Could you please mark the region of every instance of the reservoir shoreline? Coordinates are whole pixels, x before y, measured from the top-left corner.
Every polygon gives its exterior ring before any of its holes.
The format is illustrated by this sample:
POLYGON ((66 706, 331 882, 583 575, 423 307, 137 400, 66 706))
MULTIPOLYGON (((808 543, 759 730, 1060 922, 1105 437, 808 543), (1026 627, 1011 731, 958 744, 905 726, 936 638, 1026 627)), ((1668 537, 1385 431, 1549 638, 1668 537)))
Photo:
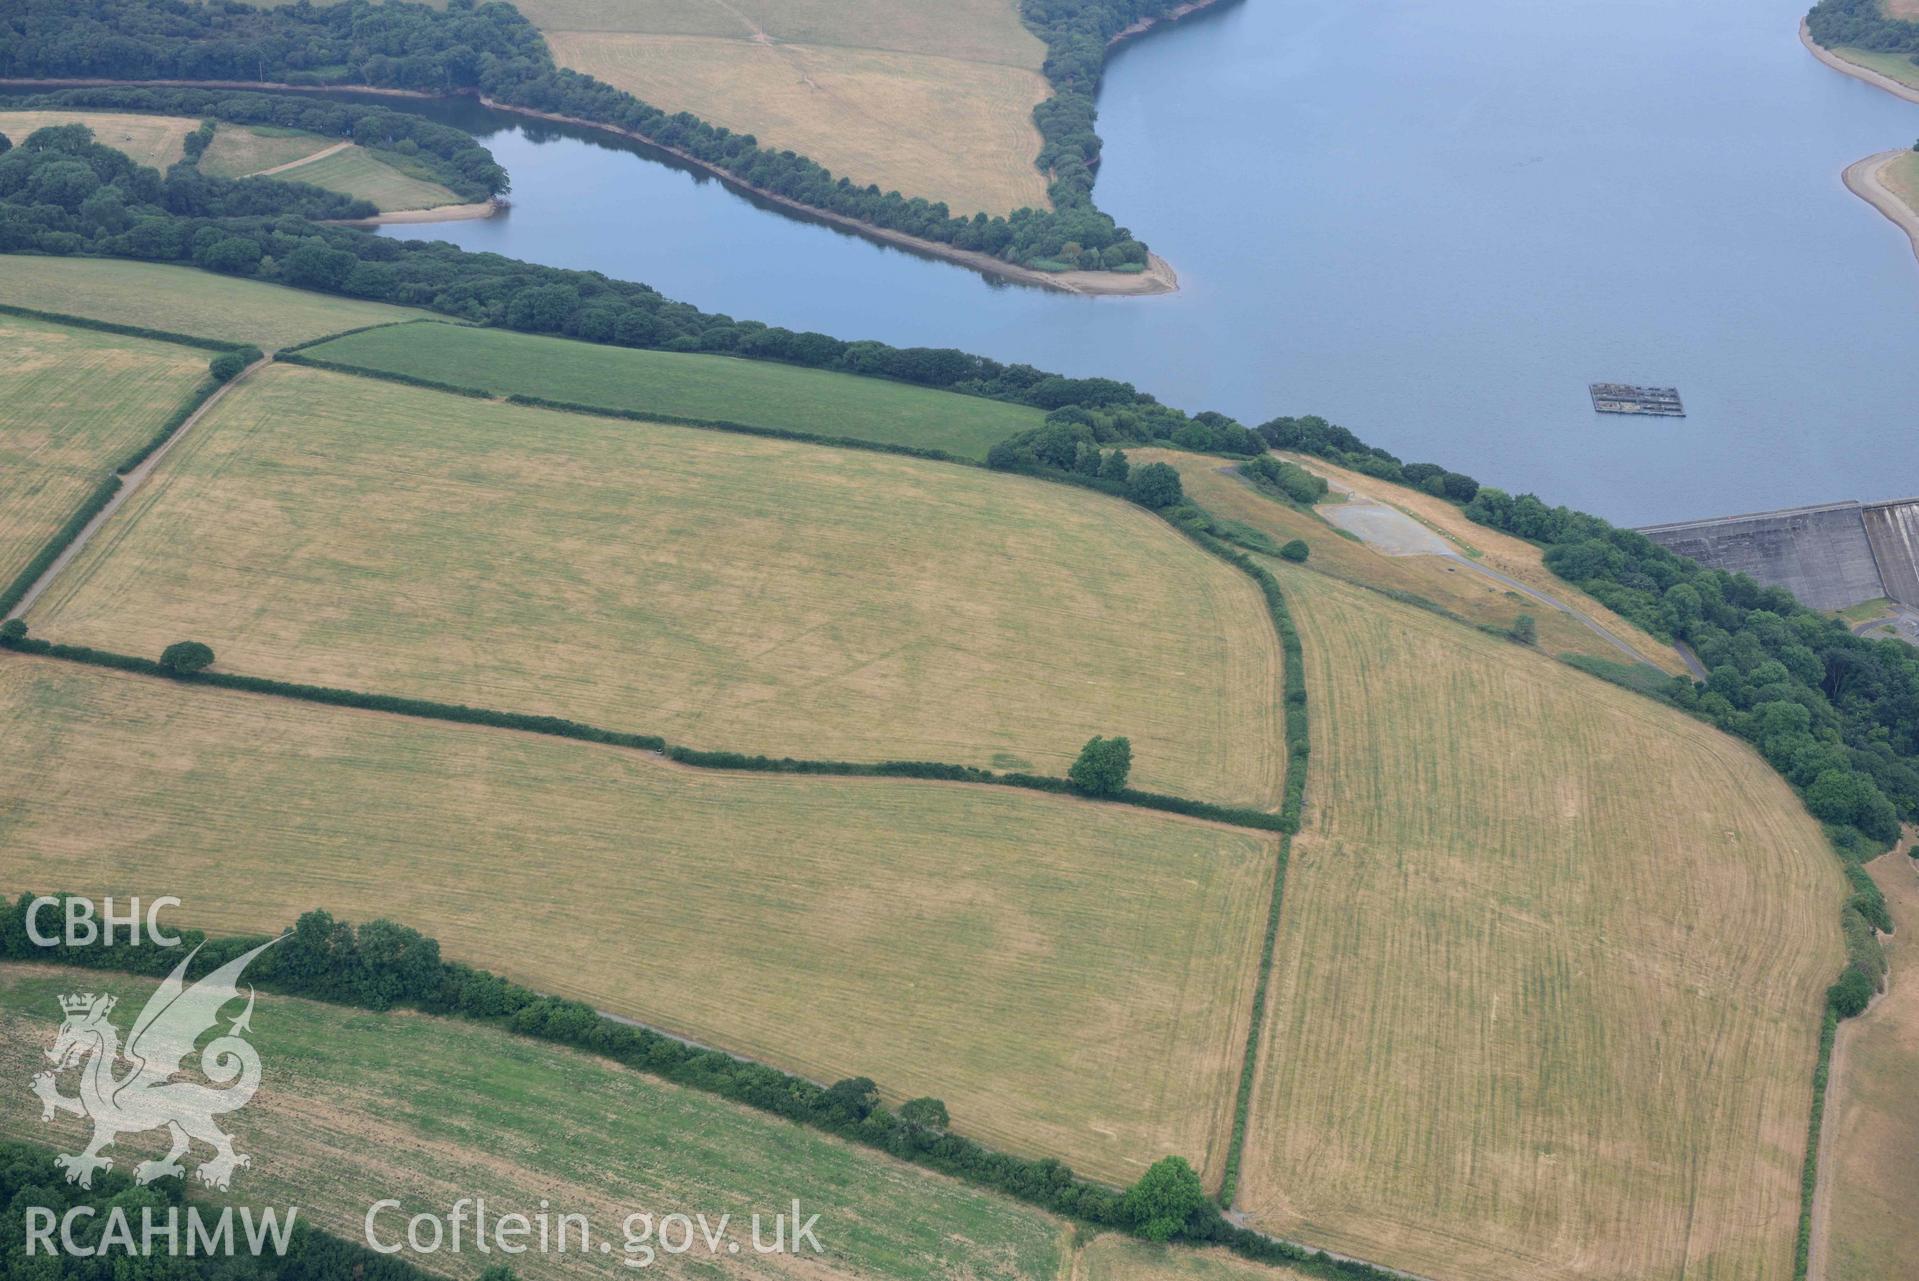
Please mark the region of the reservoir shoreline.
POLYGON ((1906 234, 1913 248, 1915 258, 1919 260, 1919 212, 1887 187, 1880 176, 1885 166, 1909 152, 1896 149, 1874 154, 1855 162, 1843 171, 1842 180, 1849 190, 1874 208, 1906 234))
MULTIPOLYGON (((302 86, 276 82, 216 80, 117 80, 98 78, 0 78, 0 88, 177 87, 328 94, 365 94, 430 101, 465 97, 498 112, 591 130, 643 144, 711 176, 731 189, 876 241, 963 266, 981 274, 1062 293, 1092 296, 1149 297, 1178 291, 1178 275, 1169 262, 1149 251, 1146 270, 1135 274, 1100 271, 1047 272, 1007 262, 993 256, 922 238, 817 207, 744 181, 729 172, 686 151, 616 125, 504 103, 476 91, 447 94, 356 85, 302 86)), ((445 220, 487 217, 498 211, 490 206, 483 212, 447 212, 445 220)), ((421 222, 441 219, 382 217, 352 224, 369 226, 384 222, 421 222)), ((473 210, 475 206, 446 206, 443 210, 473 210)), ((1202 0, 1193 9, 1215 1, 1202 0)))
POLYGON ((1811 38, 1807 23, 1802 19, 1799 26, 1799 40, 1819 61, 1836 70, 1908 101, 1919 103, 1919 89, 1904 84, 1881 73, 1852 62, 1819 45, 1811 38))

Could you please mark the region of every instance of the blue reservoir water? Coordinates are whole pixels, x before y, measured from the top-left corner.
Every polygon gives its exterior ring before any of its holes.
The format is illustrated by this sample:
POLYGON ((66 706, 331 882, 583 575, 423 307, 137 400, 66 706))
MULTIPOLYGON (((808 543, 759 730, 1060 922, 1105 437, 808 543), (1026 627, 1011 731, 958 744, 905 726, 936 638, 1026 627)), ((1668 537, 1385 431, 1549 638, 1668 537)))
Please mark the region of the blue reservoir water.
POLYGON ((1252 424, 1279 413, 1318 412, 1409 458, 1429 458, 1630 523, 1919 491, 1919 267, 1903 234, 1843 188, 1838 174, 1851 161, 1919 137, 1919 108, 1821 66, 1797 42, 1803 0, 1565 0, 1548 6, 1520 0, 1245 0, 1146 37, 1117 52, 1102 95, 1100 201, 1178 268, 1182 291, 1159 299, 1085 299, 1007 284, 761 207, 718 183, 589 136, 453 106, 509 167, 516 187, 509 215, 486 221, 387 230, 645 282, 710 310, 848 337, 958 347, 1072 373, 1119 375, 1184 408, 1218 408, 1252 424), (1684 420, 1595 416, 1585 386, 1596 379, 1677 385, 1690 413, 1684 420))

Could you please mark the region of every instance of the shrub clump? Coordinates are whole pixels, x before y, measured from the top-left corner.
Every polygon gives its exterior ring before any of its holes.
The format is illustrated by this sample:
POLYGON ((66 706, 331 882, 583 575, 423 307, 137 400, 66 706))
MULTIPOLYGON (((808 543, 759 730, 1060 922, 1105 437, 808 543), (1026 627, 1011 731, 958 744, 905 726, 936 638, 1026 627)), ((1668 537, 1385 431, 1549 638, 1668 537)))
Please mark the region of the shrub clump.
POLYGON ((210 666, 215 660, 214 650, 203 643, 195 641, 181 641, 168 645, 160 656, 160 665, 171 673, 183 675, 197 673, 210 666))

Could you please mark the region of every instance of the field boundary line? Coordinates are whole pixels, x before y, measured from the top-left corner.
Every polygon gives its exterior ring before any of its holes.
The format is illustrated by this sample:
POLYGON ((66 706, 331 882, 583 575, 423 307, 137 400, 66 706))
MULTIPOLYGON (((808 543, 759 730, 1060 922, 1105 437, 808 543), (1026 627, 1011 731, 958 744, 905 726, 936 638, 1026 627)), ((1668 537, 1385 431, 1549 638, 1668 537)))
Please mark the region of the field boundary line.
MULTIPOLYGON (((344 954, 335 949, 319 972, 280 974, 271 966, 253 971, 262 990, 385 1014, 397 1006, 599 1056, 628 1070, 763 1112, 1080 1223, 1137 1236, 1119 1204, 1122 1189, 1076 1174, 1054 1158, 1020 1157, 950 1132, 912 1126, 881 1107, 859 1117, 834 1110, 827 1088, 782 1068, 658 1031, 637 1021, 606 1016, 577 1000, 545 994, 472 966, 441 959, 437 941, 399 923, 414 946, 380 958, 361 952, 357 938, 344 954), (384 976, 397 981, 390 990, 373 984, 384 976), (1021 1173, 998 1174, 1009 1163, 1021 1173)), ((1244 1228, 1215 1212, 1204 1229, 1175 1236, 1167 1243, 1187 1248, 1223 1247, 1244 1258, 1338 1281, 1431 1281, 1424 1277, 1244 1228)), ((145 941, 80 948, 22 948, 24 915, 34 893, 23 890, 13 903, 0 898, 0 960, 158 977, 176 964, 174 953, 145 941)), ((265 936, 212 936, 190 928, 180 932, 201 954, 192 972, 211 970, 265 936)), ((297 948, 298 923, 285 937, 297 948)), ((338 922, 352 936, 356 927, 338 922)))
POLYGON ((248 344, 208 338, 146 327, 127 325, 80 316, 0 303, 0 313, 119 335, 194 347, 199 349, 220 352, 244 349, 248 344))
POLYGON ((518 731, 651 753, 663 764, 728 773, 876 779, 902 782, 999 787, 1056 796, 1075 801, 1128 808, 1240 830, 1285 833, 1287 815, 1225 806, 1182 797, 1127 788, 1106 797, 1082 792, 1062 777, 997 772, 977 767, 930 761, 846 762, 711 751, 670 744, 660 736, 612 730, 556 716, 513 712, 217 671, 176 672, 151 659, 22 636, 0 639, 0 649, 198 686, 425 720, 518 731))
MULTIPOLYGON (((273 358, 264 354, 225 382, 215 384, 191 411, 159 441, 150 444, 132 467, 117 472, 104 481, 80 511, 91 513, 74 529, 72 519, 47 547, 54 547, 64 535, 66 542, 31 582, 21 589, 17 580, 7 595, 18 597, 5 613, 6 621, 19 618, 84 548, 96 532, 142 484, 172 448, 229 390, 273 358)), ((29 570, 47 555, 45 548, 29 570)))
POLYGON ((1824 1142, 1824 1115, 1831 1086, 1831 1065, 1838 1033, 1839 1018, 1829 1003, 1824 1011, 1818 1056, 1813 1076, 1813 1094, 1809 1120, 1806 1152, 1802 1169, 1801 1202, 1795 1241, 1793 1281, 1807 1281, 1810 1266, 1816 1197, 1819 1190, 1822 1146, 1824 1142))
POLYGON ((280 351, 280 362, 350 376, 388 382, 474 399, 490 399, 517 406, 594 417, 721 432, 887 454, 990 470, 983 461, 931 447, 814 433, 795 429, 744 423, 734 420, 695 418, 667 413, 552 399, 470 385, 456 384, 409 374, 334 361, 307 353, 306 349, 333 338, 402 324, 442 322, 413 320, 365 327, 280 351))

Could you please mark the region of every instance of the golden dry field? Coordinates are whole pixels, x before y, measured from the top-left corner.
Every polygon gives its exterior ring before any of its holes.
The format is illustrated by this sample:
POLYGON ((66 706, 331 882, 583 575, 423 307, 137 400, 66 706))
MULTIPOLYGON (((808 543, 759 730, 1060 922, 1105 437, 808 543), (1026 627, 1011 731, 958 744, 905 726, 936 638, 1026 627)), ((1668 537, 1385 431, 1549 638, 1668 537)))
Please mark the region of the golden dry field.
MULTIPOLYGON (((489 1217, 518 1212, 533 1218, 545 1200, 558 1212, 583 1214, 611 1255, 529 1251, 512 1260, 519 1277, 779 1277, 1057 1281, 1066 1249, 1066 1225, 1040 1211, 749 1109, 586 1055, 464 1022, 409 1014, 382 1015, 262 993, 248 1034, 265 1065, 260 1093, 230 1124, 237 1146, 254 1160, 236 1176, 231 1199, 244 1205, 299 1205, 300 1216, 350 1241, 363 1241, 368 1206, 388 1197, 403 1203, 375 1222, 383 1240, 401 1240, 408 1215, 426 1212, 443 1218, 460 1198, 484 1197, 489 1217), (684 1256, 659 1251, 643 1271, 624 1265, 628 1214, 731 1214, 740 1252, 708 1261, 703 1243, 684 1256), (764 1240, 796 1194, 819 1222, 820 1255, 760 1257, 750 1249, 752 1214, 765 1215, 764 1240)), ((0 967, 0 1069, 22 1082, 46 1066, 39 1052, 52 1042, 63 993, 113 991, 124 1010, 138 1010, 155 982, 126 975, 17 963, 0 967)), ((24 1088, 0 1094, 0 1136, 64 1151, 78 1151, 89 1130, 77 1117, 42 1124, 37 1100, 24 1088)), ((125 1134, 114 1147, 118 1170, 165 1153, 164 1133, 125 1134)), ((463 1277, 477 1273, 470 1223, 461 1256, 410 1256, 463 1277)))
POLYGON ((120 460, 153 436, 207 375, 208 351, 68 327, 0 314, 0 462, 0 587, 17 575, 120 460))
MULTIPOLYGON (((1543 550, 1525 540, 1473 522, 1454 504, 1411 487, 1379 480, 1312 456, 1279 450, 1280 456, 1327 478, 1337 492, 1345 489, 1403 511, 1450 543, 1459 552, 1538 591, 1571 604, 1627 642, 1670 674, 1683 675, 1687 671, 1675 650, 1552 573, 1543 563, 1543 550)), ((1514 606, 1536 614, 1543 638, 1547 633, 1549 609, 1535 600, 1514 606)), ((1622 658, 1618 650, 1602 643, 1589 651, 1599 657, 1622 658)), ((1589 642, 1598 641, 1590 631, 1580 627, 1589 642)), ((1552 625, 1560 630, 1564 620, 1552 625)))
POLYGON ((1824 1265, 1812 1273, 1813 1281, 1914 1281, 1919 1278, 1919 1250, 1915 1250, 1913 1198, 1919 1183, 1919 1039, 1919 958, 1913 954, 1919 930, 1919 864, 1901 852, 1878 858, 1868 869, 1885 894, 1897 931, 1886 943, 1891 970, 1887 993, 1857 1020, 1841 1023, 1825 1121, 1829 1136, 1821 1186, 1829 1204, 1824 1211, 1824 1265))
POLYGON ((1134 505, 1042 482, 909 458, 518 407, 282 364, 248 378, 193 429, 36 605, 28 620, 46 638, 153 656, 179 638, 203 639, 230 671, 571 718, 705 748, 816 758, 937 760, 1061 774, 1093 734, 1131 736, 1135 786, 1239 805, 1276 803, 1281 786, 1278 644, 1255 585, 1134 505))
POLYGON ((1239 1202, 1255 1226, 1428 1276, 1516 1281, 1667 1276, 1748 1281, 1789 1278, 1823 994, 1844 960, 1836 920, 1844 882, 1820 830, 1788 788, 1749 748, 1677 713, 1492 637, 1274 560, 1302 634, 1312 706, 1313 760, 1305 828, 1293 844, 1239 1202))
POLYGON ((0 131, 17 145, 38 129, 81 122, 91 129, 97 142, 124 152, 138 164, 164 170, 183 158, 185 138, 200 127, 198 118, 60 109, 56 110, 0 111, 0 131))
POLYGON ((1044 180, 1033 164, 1042 143, 1030 113, 1052 91, 1040 71, 1045 46, 1020 23, 1015 0, 881 0, 774 2, 770 0, 675 0, 636 7, 605 0, 532 0, 522 9, 545 35, 559 64, 596 76, 668 112, 683 110, 758 138, 762 145, 797 151, 856 183, 946 202, 956 215, 1048 206, 1044 180))
POLYGON ((1107 1234, 1095 1238, 1080 1250, 1074 1262, 1072 1281, 1294 1281, 1307 1275, 1293 1269, 1250 1261, 1224 1250, 1153 1244, 1117 1234, 1107 1234))
MULTIPOLYGON (((1293 507, 1258 490, 1236 473, 1237 463, 1216 457, 1162 449, 1139 449, 1127 454, 1136 465, 1159 460, 1177 467, 1186 493, 1213 515, 1251 527, 1279 544, 1297 538, 1309 543, 1308 568, 1367 588, 1414 595, 1470 622, 1503 630, 1512 626, 1519 613, 1531 614, 1537 622, 1540 649, 1553 654, 1580 654, 1611 662, 1624 661, 1624 655, 1600 636, 1567 615, 1455 563, 1434 556, 1391 556, 1345 535, 1317 515, 1293 507)), ((1644 642, 1643 653, 1677 667, 1676 655, 1567 583, 1559 582, 1550 594, 1596 616, 1602 615, 1644 642)))
POLYGON ((319 905, 350 921, 386 916, 438 937, 449 957, 822 1080, 870 1075, 894 1101, 926 1093, 946 1100, 958 1131, 1021 1154, 1058 1156, 1089 1175, 1123 1183, 1163 1153, 1183 1153, 1212 1180, 1221 1170, 1275 860, 1272 837, 1116 806, 975 785, 721 774, 672 767, 642 752, 222 691, 20 656, 0 656, 1 889, 180 896, 182 923, 225 933, 268 931, 319 905))
POLYGON ((0 303, 238 343, 252 343, 270 350, 360 326, 430 317, 431 312, 337 297, 172 265, 123 260, 8 255, 0 279, 0 303))

